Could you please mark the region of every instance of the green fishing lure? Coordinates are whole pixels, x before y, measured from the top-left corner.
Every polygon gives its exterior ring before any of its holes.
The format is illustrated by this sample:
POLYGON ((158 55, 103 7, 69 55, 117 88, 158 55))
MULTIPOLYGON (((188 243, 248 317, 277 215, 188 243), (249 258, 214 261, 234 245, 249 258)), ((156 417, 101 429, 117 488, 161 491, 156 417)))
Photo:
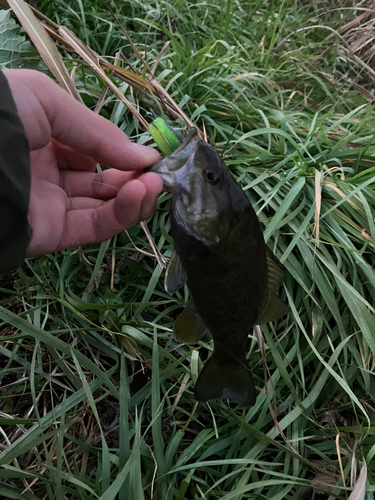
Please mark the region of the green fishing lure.
POLYGON ((149 131, 154 140, 161 151, 165 156, 171 155, 181 144, 181 142, 177 135, 172 128, 168 126, 162 118, 156 118, 149 126, 149 131))

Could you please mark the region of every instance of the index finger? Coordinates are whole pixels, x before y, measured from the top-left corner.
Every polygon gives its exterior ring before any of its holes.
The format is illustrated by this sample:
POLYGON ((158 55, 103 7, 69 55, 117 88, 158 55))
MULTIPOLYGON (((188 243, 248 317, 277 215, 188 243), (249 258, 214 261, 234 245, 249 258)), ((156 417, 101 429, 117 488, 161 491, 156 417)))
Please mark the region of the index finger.
POLYGON ((5 74, 10 84, 20 117, 24 125, 31 149, 40 148, 47 144, 52 137, 62 144, 69 146, 78 151, 109 167, 125 170, 142 169, 158 161, 161 157, 155 149, 132 143, 124 133, 114 124, 92 111, 84 105, 77 101, 45 75, 39 72, 31 70, 7 70, 5 74), (25 98, 31 92, 31 98, 25 98))

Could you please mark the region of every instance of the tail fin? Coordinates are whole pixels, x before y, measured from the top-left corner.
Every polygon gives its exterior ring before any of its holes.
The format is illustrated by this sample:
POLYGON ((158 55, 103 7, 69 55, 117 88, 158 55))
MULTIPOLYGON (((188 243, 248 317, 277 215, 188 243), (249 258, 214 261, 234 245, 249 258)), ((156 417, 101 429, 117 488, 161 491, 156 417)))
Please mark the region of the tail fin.
POLYGON ((232 363, 223 363, 218 356, 215 356, 215 351, 205 365, 199 377, 195 387, 195 399, 202 402, 218 398, 229 399, 242 406, 252 406, 255 402, 256 397, 255 393, 255 389, 250 370, 246 365, 246 360, 244 357, 244 362, 232 363))

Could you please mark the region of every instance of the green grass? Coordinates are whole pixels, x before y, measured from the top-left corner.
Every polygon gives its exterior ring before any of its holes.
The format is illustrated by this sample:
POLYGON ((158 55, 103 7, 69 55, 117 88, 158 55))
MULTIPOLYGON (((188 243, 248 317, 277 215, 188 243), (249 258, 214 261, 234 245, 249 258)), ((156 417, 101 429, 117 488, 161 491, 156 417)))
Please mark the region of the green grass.
MULTIPOLYGON (((282 1, 140 2, 117 1, 111 5, 151 68, 166 40, 171 40, 154 75, 190 117, 205 129, 251 200, 262 223, 266 241, 288 270, 281 294, 292 310, 287 317, 261 328, 268 371, 266 389, 260 348, 254 337, 248 358, 259 394, 255 406, 247 411, 221 400, 198 406, 193 397, 193 387, 203 363, 213 348, 209 338, 192 347, 176 345, 171 337, 172 324, 187 298, 186 290, 172 297, 163 290, 163 273, 154 258, 139 255, 125 234, 99 245, 29 260, 12 275, 0 281, 0 499, 92 499, 111 500, 258 499, 348 499, 361 470, 367 473, 366 494, 354 498, 371 500, 375 490, 375 319, 375 252, 375 124, 372 106, 352 84, 371 92, 371 81, 366 68, 344 60, 346 40, 326 37, 364 11, 353 11, 351 3, 282 1)), ((68 27, 97 52, 112 58, 120 47, 134 66, 144 71, 104 4, 92 0, 85 2, 42 1, 39 8, 54 21, 68 27)), ((87 105, 94 108, 104 88, 95 75, 72 54, 62 51, 68 70, 77 65, 76 84, 87 105)), ((173 246, 168 215, 169 195, 163 194, 148 226, 160 252, 169 257, 173 246)), ((141 143, 153 142, 115 97, 108 95, 102 113, 141 143)), ((139 225, 128 232, 140 249, 152 251, 139 225)), ((134 102, 141 97, 124 83, 121 90, 134 102)), ((140 100, 140 110, 156 112, 148 100, 140 100)))

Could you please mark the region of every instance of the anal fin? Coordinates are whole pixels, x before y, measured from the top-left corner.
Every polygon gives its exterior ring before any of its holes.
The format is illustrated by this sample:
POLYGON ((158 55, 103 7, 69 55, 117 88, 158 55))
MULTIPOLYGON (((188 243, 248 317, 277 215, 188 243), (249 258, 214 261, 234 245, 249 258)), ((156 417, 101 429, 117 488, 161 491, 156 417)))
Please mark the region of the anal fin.
POLYGON ((192 300, 189 300, 186 304, 184 310, 176 320, 174 324, 174 337, 176 341, 184 343, 193 344, 197 343, 204 335, 207 330, 207 328, 200 317, 196 311, 192 300))

